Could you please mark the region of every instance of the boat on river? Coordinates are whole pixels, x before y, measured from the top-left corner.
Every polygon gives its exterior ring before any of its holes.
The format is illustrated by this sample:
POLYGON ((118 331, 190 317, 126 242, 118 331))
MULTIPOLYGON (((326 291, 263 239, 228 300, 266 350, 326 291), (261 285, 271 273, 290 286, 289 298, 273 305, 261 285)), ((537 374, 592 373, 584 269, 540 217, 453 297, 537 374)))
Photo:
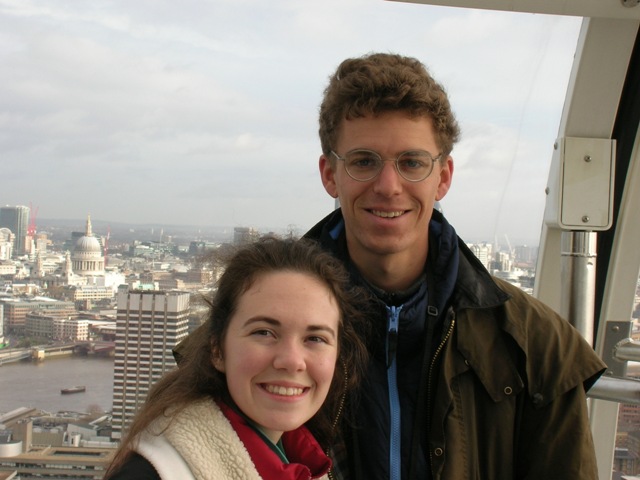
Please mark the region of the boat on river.
POLYGON ((72 387, 61 389, 61 394, 68 394, 81 393, 86 391, 86 387, 84 386, 75 386, 73 387, 72 387))

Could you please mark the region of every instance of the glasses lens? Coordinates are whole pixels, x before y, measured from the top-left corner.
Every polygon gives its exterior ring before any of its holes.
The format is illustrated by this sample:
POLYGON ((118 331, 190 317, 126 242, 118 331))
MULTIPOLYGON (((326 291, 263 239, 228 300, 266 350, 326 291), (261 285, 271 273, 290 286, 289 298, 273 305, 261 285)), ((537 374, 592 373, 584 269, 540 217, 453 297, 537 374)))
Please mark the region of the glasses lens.
POLYGON ((348 153, 345 157, 345 166, 348 174, 355 179, 365 181, 373 178, 378 174, 381 169, 383 164, 382 160, 378 154, 374 152, 365 150, 356 150, 348 153))
POLYGON ((434 160, 432 156, 427 151, 411 151, 404 153, 398 157, 397 162, 398 172, 406 179, 412 181, 419 181, 425 179, 431 172, 433 168, 434 160))

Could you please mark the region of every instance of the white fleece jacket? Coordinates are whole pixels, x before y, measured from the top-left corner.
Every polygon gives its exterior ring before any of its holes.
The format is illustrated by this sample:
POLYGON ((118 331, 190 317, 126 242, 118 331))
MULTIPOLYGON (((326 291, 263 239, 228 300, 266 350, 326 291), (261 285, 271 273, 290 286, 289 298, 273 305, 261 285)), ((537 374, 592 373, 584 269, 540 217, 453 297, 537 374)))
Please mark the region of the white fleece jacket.
POLYGON ((146 458, 156 469, 163 480, 262 480, 259 475, 244 445, 227 419, 214 401, 208 399, 194 403, 175 416, 171 422, 166 418, 159 419, 153 425, 149 433, 142 435, 136 447, 136 451, 146 458))

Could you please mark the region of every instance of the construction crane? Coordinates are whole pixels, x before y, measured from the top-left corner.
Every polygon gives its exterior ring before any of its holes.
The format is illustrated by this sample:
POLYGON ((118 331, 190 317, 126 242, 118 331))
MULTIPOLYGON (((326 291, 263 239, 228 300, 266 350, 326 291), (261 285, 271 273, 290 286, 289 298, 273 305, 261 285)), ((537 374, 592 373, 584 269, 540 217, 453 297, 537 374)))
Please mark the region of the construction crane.
POLYGON ((30 213, 29 222, 27 230, 27 235, 31 237, 32 238, 34 238, 37 230, 36 225, 36 220, 38 212, 39 207, 33 208, 31 201, 30 204, 30 213))

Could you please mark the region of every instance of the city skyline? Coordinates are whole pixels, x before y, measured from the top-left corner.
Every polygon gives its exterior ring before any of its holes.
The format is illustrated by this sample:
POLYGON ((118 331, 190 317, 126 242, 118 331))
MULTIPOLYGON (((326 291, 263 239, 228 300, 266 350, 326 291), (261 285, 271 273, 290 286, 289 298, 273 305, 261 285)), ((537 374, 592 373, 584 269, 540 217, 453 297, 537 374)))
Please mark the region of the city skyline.
POLYGON ((453 152, 456 169, 451 190, 441 205, 462 238, 509 238, 530 243, 539 237, 547 175, 581 20, 577 18, 449 8, 381 1, 349 0, 268 3, 253 1, 174 4, 163 0, 150 5, 119 1, 105 5, 79 4, 70 9, 67 3, 0 0, 1 62, 0 85, 6 93, 0 101, 0 117, 5 135, 0 137, 0 154, 3 158, 3 186, 0 204, 38 206, 40 219, 84 219, 88 213, 97 221, 136 224, 253 226, 262 229, 295 227, 304 232, 333 209, 334 203, 322 188, 318 172, 317 110, 328 76, 342 59, 375 51, 392 51, 418 57, 446 87, 462 128, 462 139, 453 152))
MULTIPOLYGON (((126 242, 130 241, 159 242, 170 240, 177 240, 181 245, 188 241, 209 240, 227 243, 233 243, 235 228, 255 228, 258 235, 272 234, 302 236, 307 232, 298 226, 291 224, 280 227, 263 227, 258 229, 253 226, 223 225, 204 225, 170 224, 165 222, 149 223, 130 223, 115 221, 113 222, 90 218, 94 228, 94 235, 103 239, 108 235, 112 241, 126 242)), ((69 239, 71 234, 83 231, 86 217, 82 219, 39 219, 37 232, 49 234, 50 238, 60 240, 69 239)), ((489 243, 504 247, 525 246, 538 246, 538 238, 532 238, 528 239, 519 237, 512 238, 505 234, 490 238, 477 235, 468 235, 462 239, 469 243, 478 244, 489 243)))

